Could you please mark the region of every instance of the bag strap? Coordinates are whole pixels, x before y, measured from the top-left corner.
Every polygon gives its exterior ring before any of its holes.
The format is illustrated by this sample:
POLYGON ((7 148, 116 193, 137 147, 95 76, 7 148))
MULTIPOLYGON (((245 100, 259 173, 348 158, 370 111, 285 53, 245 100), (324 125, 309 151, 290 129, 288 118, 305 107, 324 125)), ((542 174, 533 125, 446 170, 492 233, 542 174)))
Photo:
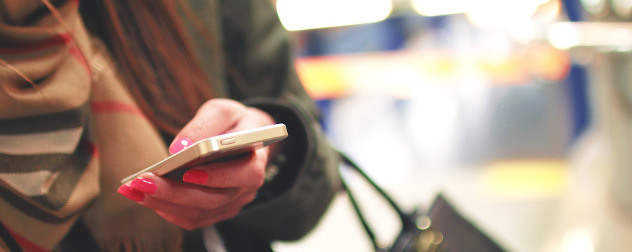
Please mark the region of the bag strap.
POLYGON ((423 213, 416 209, 407 214, 400 206, 355 163, 346 155, 339 151, 343 164, 362 176, 380 196, 386 200, 399 217, 402 226, 399 234, 391 244, 385 248, 380 247, 374 234, 353 194, 343 176, 341 176, 343 184, 354 209, 376 252, 406 252, 410 251, 425 252, 448 251, 464 251, 499 252, 506 251, 497 243, 465 218, 439 193, 428 211, 423 213))
MULTIPOLYGON (((398 216, 402 225, 402 230, 406 230, 415 229, 419 232, 416 226, 416 220, 419 215, 416 210, 409 214, 403 211, 401 207, 395 202, 391 196, 378 185, 354 162, 343 152, 338 151, 339 154, 344 165, 361 175, 382 198, 385 199, 398 216)), ((374 232, 368 223, 352 191, 349 187, 343 176, 342 177, 343 184, 355 212, 359 219, 375 250, 376 251, 381 251, 385 248, 381 248, 378 243, 374 232)))

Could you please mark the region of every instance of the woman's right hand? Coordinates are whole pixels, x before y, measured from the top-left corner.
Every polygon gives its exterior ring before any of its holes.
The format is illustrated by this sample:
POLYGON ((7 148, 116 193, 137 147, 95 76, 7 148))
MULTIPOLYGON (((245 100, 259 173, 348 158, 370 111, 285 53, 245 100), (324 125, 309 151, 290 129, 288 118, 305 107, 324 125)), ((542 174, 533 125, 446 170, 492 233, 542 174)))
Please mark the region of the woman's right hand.
MULTIPOLYGON (((188 230, 208 226, 235 216, 247 204, 253 200, 259 188, 263 185, 270 147, 255 150, 251 155, 238 159, 201 165, 192 168, 184 174, 182 181, 161 177, 151 173, 145 173, 118 189, 120 194, 137 201, 144 206, 152 209, 165 219, 188 230)), ((259 109, 248 107, 234 100, 222 99, 214 99, 208 101, 199 109, 197 114, 182 130, 171 145, 170 150, 171 155, 196 141, 221 134, 263 126, 271 125, 275 123, 272 117, 259 109)))

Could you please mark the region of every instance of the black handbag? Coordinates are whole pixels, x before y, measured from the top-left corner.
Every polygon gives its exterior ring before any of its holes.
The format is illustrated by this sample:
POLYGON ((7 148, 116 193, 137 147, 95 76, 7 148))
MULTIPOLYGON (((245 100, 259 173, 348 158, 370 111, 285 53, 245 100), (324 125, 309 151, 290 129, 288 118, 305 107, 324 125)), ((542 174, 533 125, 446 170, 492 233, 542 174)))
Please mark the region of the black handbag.
POLYGON ((360 221, 376 252, 420 252, 467 251, 488 252, 505 251, 505 250, 459 213, 455 209, 442 194, 438 194, 428 210, 423 212, 418 209, 408 212, 403 211, 401 207, 354 162, 344 153, 340 153, 344 165, 362 176, 382 198, 389 204, 401 221, 401 229, 399 233, 389 245, 384 247, 379 245, 372 228, 367 221, 360 206, 349 185, 342 176, 344 186, 354 210, 360 221))

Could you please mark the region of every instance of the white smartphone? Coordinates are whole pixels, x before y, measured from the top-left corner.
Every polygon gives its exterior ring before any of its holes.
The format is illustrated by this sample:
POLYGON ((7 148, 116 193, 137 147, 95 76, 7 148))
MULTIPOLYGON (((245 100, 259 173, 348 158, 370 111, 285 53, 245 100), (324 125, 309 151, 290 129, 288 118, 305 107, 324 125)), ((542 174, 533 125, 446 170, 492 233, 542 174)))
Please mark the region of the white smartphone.
POLYGON ((168 157, 157 163, 127 177, 121 180, 122 185, 127 182, 146 172, 152 172, 157 175, 164 176, 197 165, 217 160, 221 158, 230 158, 236 155, 243 154, 271 144, 284 139, 288 136, 287 130, 285 124, 277 124, 220 135, 201 140, 168 157))

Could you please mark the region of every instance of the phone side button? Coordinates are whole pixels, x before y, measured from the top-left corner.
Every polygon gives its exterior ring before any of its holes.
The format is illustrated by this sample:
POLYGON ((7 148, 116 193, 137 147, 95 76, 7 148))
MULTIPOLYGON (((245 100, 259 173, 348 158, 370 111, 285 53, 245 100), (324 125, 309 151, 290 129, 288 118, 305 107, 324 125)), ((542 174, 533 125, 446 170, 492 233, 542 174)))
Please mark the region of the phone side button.
POLYGON ((228 138, 230 139, 225 139, 220 141, 220 144, 224 145, 228 145, 236 143, 236 139, 234 138, 228 138))

